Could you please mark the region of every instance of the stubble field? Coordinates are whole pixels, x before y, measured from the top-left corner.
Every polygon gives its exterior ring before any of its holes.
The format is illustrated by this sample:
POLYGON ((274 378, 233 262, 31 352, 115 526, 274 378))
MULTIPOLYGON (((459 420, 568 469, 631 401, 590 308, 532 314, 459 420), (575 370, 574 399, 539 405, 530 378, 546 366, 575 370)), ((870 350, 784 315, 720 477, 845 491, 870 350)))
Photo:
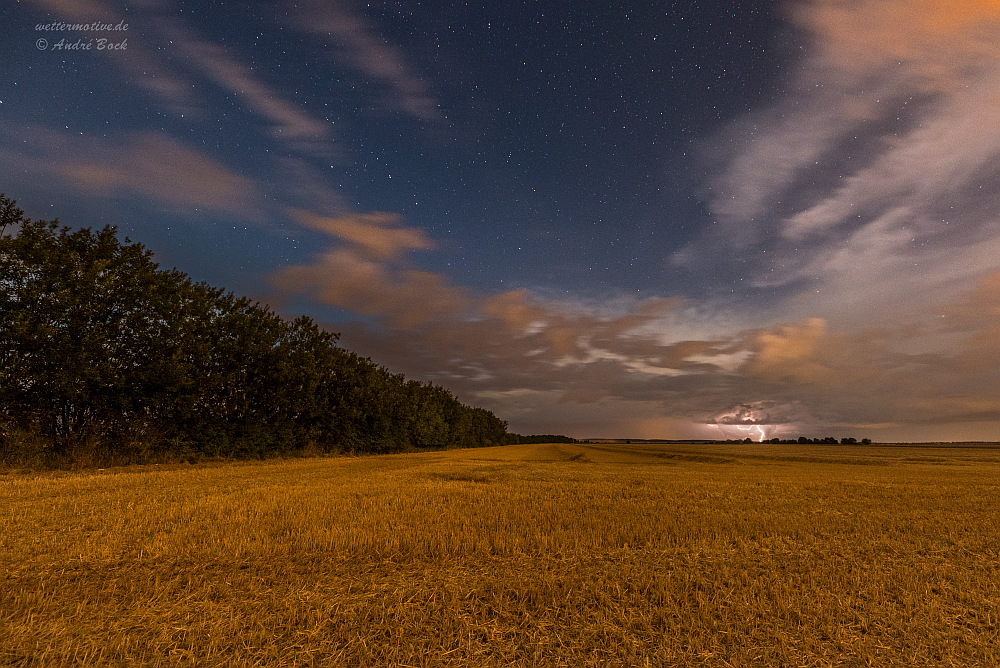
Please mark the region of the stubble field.
POLYGON ((0 475, 0 665, 27 666, 444 666, 660 666, 1000 666, 1000 449, 966 448, 758 445, 521 445, 519 446, 390 456, 130 468, 74 473, 0 475))

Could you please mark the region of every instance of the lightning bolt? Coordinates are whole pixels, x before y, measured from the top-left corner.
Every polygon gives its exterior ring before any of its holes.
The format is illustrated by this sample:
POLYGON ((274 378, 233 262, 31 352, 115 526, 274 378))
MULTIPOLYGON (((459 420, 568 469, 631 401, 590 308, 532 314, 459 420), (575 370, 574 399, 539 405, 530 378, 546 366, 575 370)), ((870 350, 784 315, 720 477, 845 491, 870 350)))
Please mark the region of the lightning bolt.
POLYGON ((764 431, 760 425, 753 425, 745 427, 740 425, 735 425, 738 430, 750 432, 756 429, 760 435, 758 442, 763 442, 766 436, 764 431))

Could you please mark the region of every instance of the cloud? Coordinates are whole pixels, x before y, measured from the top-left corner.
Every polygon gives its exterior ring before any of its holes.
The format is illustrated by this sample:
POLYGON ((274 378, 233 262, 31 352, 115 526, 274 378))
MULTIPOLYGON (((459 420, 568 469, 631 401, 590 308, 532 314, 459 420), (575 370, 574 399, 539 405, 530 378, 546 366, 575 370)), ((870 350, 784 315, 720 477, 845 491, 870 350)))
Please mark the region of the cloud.
POLYGON ((753 336, 753 347, 756 353, 742 368, 743 372, 752 376, 776 380, 789 379, 799 384, 828 383, 836 379, 836 372, 823 362, 825 349, 830 345, 825 322, 819 318, 811 318, 802 325, 782 325, 753 336))
POLYGON ((348 215, 336 217, 321 216, 302 210, 293 210, 289 214, 303 226, 333 235, 354 245, 357 250, 377 260, 392 260, 409 250, 433 248, 433 245, 421 229, 392 227, 399 219, 398 215, 384 213, 348 215))
MULTIPOLYGON (((291 293, 305 293, 324 303, 374 318, 395 356, 409 358, 406 367, 418 366, 460 378, 489 376, 499 382, 517 385, 542 368, 558 375, 571 374, 582 365, 628 375, 655 376, 718 370, 711 355, 724 352, 711 343, 685 341, 663 344, 653 334, 640 334, 640 329, 682 307, 681 299, 635 300, 617 315, 602 315, 574 305, 543 300, 526 289, 487 295, 455 285, 442 275, 417 269, 407 257, 411 251, 432 248, 433 243, 422 230, 401 226, 397 217, 386 214, 358 214, 330 217, 296 209, 289 214, 302 225, 327 233, 333 240, 332 248, 320 254, 309 264, 285 268, 270 277, 276 288, 291 293)), ((370 345, 376 338, 365 335, 370 345)))
POLYGON ((400 217, 383 213, 324 216, 294 208, 288 212, 289 216, 303 226, 325 233, 340 240, 343 244, 321 254, 312 264, 286 267, 271 276, 271 282, 278 288, 290 293, 304 293, 323 303, 340 307, 358 314, 379 316, 390 328, 403 329, 424 326, 440 319, 449 320, 459 317, 471 308, 473 300, 466 289, 452 285, 441 275, 416 269, 400 261, 407 251, 432 248, 433 244, 422 230, 397 226, 400 217))
POLYGON ((62 18, 83 23, 87 23, 117 14, 107 4, 98 0, 30 0, 36 5, 45 10, 56 14, 62 18))
POLYGON ((524 432, 541 423, 538 408, 546 405, 548 420, 574 415, 583 418, 577 429, 593 425, 592 435, 620 428, 648 434, 653 425, 688 423, 690 429, 673 432, 705 438, 704 422, 721 404, 739 401, 758 380, 738 375, 748 356, 755 354, 757 332, 701 340, 670 338, 669 322, 693 313, 685 299, 671 298, 620 300, 614 307, 548 300, 527 289, 486 295, 452 284, 446 277, 414 267, 408 254, 434 245, 422 231, 403 226, 398 218, 384 214, 359 214, 331 217, 300 210, 290 213, 301 224, 330 234, 331 247, 319 253, 310 263, 283 269, 270 277, 273 285, 287 296, 305 294, 317 300, 368 317, 367 321, 336 325, 346 347, 413 377, 445 383, 471 402, 485 401, 524 432), (526 396, 543 403, 524 404, 526 396))
POLYGON ((993 185, 1000 163, 1000 10, 994 1, 892 0, 814 0, 790 4, 789 14, 807 38, 808 51, 786 83, 788 94, 776 105, 733 121, 713 142, 715 165, 706 183, 707 202, 718 223, 699 241, 673 255, 673 263, 693 269, 708 265, 726 278, 740 277, 750 293, 760 294, 780 318, 824 317, 839 324, 918 309, 923 302, 946 299, 978 276, 1000 268, 1000 193, 993 185), (717 258, 734 255, 745 261, 719 271, 717 258))
POLYGON ((964 373, 981 373, 988 369, 996 370, 996 375, 1000 377, 1000 272, 985 277, 972 289, 961 295, 956 301, 941 308, 941 327, 949 331, 959 333, 962 338, 956 346, 956 366, 964 373))
POLYGON ((708 424, 733 425, 770 425, 785 424, 797 421, 801 416, 793 417, 794 412, 801 412, 793 405, 779 405, 773 401, 754 401, 756 402, 742 403, 722 411, 707 420, 708 424))
MULTIPOLYGON (((52 160, 75 187, 94 187, 97 194, 150 196, 180 212, 186 206, 196 218, 205 210, 232 212, 248 220, 261 220, 272 202, 281 206, 319 206, 330 212, 346 210, 340 192, 331 184, 328 172, 317 169, 316 157, 335 161, 340 155, 332 123, 312 116, 260 71, 245 63, 237 47, 226 48, 200 35, 189 19, 179 19, 172 1, 143 0, 123 9, 122 4, 101 1, 29 0, 27 4, 56 20, 88 23, 96 20, 129 23, 127 57, 94 56, 121 70, 127 78, 119 83, 120 104, 139 99, 146 106, 145 90, 155 94, 153 109, 169 110, 172 123, 191 124, 192 130, 209 118, 212 96, 219 93, 237 98, 245 112, 262 120, 260 130, 251 123, 245 127, 248 138, 257 133, 271 142, 270 152, 252 138, 243 146, 261 146, 255 160, 247 166, 259 180, 251 181, 183 140, 167 139, 159 121, 156 129, 100 141, 83 142, 81 137, 65 134, 66 150, 51 148, 58 131, 40 129, 34 118, 17 130, 23 137, 49 135, 43 143, 52 149, 38 160, 25 156, 33 151, 15 145, 13 165, 28 161, 36 172, 45 172, 47 160, 52 160), (127 145, 109 148, 115 139, 127 145), (273 141, 281 144, 281 151, 273 150, 273 141)), ((218 122, 238 121, 225 115, 218 122)))
POLYGON ((220 85, 244 101, 250 110, 272 123, 271 134, 275 138, 292 145, 305 152, 321 155, 332 155, 331 144, 332 127, 330 123, 313 118, 299 110, 298 106, 288 101, 277 91, 260 80, 249 67, 240 62, 224 47, 201 39, 180 20, 162 19, 158 22, 164 34, 177 44, 177 55, 193 65, 220 85))
POLYGON ((286 3, 294 27, 307 33, 319 36, 332 38, 339 48, 340 61, 367 76, 388 86, 394 106, 415 118, 426 121, 441 119, 441 115, 436 102, 428 91, 425 83, 407 62, 401 51, 378 33, 375 25, 369 20, 350 8, 348 3, 343 0, 325 1, 310 0, 286 3))
MULTIPOLYGON (((193 113, 198 110, 198 104, 189 81, 172 67, 167 59, 157 57, 164 45, 156 43, 155 37, 148 41, 147 34, 152 33, 149 23, 137 27, 133 13, 121 13, 115 5, 97 0, 29 0, 28 4, 34 5, 37 9, 64 22, 91 23, 95 21, 109 22, 115 24, 122 21, 130 24, 130 30, 123 34, 128 41, 128 58, 121 58, 120 54, 107 52, 103 57, 128 75, 129 80, 167 102, 179 113, 193 113)), ((146 2, 146 9, 158 9, 160 2, 146 2)))
POLYGON ((847 2, 836 0, 820 0, 793 5, 792 15, 797 22, 815 35, 817 55, 820 61, 858 79, 887 65, 903 66, 931 88, 956 88, 958 84, 954 77, 958 70, 967 68, 971 59, 991 56, 998 46, 990 43, 990 37, 1000 24, 1000 5, 994 0, 866 0, 847 2))
POLYGON ((255 193, 254 182, 191 147, 159 133, 126 133, 111 137, 92 138, 73 133, 13 124, 5 133, 8 146, 31 146, 14 150, 0 148, 0 155, 40 178, 61 180, 66 186, 91 197, 114 198, 137 196, 148 198, 178 211, 189 213, 200 211, 230 213, 248 220, 261 220, 260 201, 255 193))
POLYGON ((735 120, 708 144, 716 147, 705 193, 717 223, 698 241, 674 255, 673 263, 693 269, 712 267, 707 281, 743 279, 752 313, 766 325, 727 332, 732 365, 724 383, 702 388, 723 407, 797 403, 804 413, 800 425, 826 425, 833 429, 870 428, 911 438, 946 434, 950 424, 958 434, 1000 438, 997 407, 1000 366, 1000 193, 994 185, 1000 161, 1000 3, 923 0, 813 0, 789 5, 790 15, 807 37, 808 52, 786 83, 789 93, 776 105, 735 120), (719 259, 739 258, 729 265, 719 259))
POLYGON ((268 85, 228 49, 201 38, 180 19, 172 18, 169 3, 152 0, 142 3, 141 26, 136 24, 136 15, 120 12, 110 4, 94 0, 77 3, 66 0, 30 0, 38 7, 66 21, 91 22, 98 19, 115 23, 122 20, 130 22, 128 58, 108 57, 136 84, 153 92, 179 114, 199 116, 204 114, 205 102, 192 92, 196 85, 174 62, 186 63, 243 101, 249 110, 270 122, 272 137, 304 153, 328 157, 335 156, 337 152, 332 141, 332 125, 307 114, 273 87, 268 85))
POLYGON ((328 213, 349 212, 350 208, 340 190, 330 182, 326 173, 316 170, 310 159, 299 156, 287 156, 279 158, 275 158, 271 178, 281 186, 274 186, 275 195, 281 197, 287 206, 295 208, 313 207, 328 213))
POLYGON ((706 420, 707 424, 715 426, 725 438, 750 439, 761 441, 769 438, 781 428, 792 427, 795 420, 791 416, 802 411, 794 404, 779 405, 773 401, 755 401, 737 405, 722 411, 706 420))
POLYGON ((314 264, 286 267, 271 277, 272 282, 277 288, 290 292, 307 294, 318 301, 364 315, 379 315, 391 327, 404 330, 434 322, 444 318, 449 319, 468 308, 471 302, 465 289, 451 285, 441 275, 412 269, 396 269, 362 257, 351 249, 338 249, 323 254, 314 264))
POLYGON ((883 439, 890 434, 936 433, 940 425, 953 424, 965 438, 985 434, 1000 417, 1000 346, 1000 272, 948 302, 924 304, 924 312, 947 316, 934 327, 916 327, 901 322, 847 331, 815 316, 696 339, 677 339, 674 323, 706 307, 678 299, 621 300, 614 309, 544 299, 528 289, 483 295, 451 283, 445 276, 414 268, 407 254, 433 244, 426 235, 385 214, 328 217, 297 210, 296 219, 330 235, 332 246, 309 263, 280 270, 270 280, 288 296, 305 293, 320 301, 369 317, 367 321, 337 324, 344 346, 412 377, 444 383, 464 400, 496 410, 520 433, 560 431, 578 436, 612 436, 764 439, 775 435, 872 436, 883 439))

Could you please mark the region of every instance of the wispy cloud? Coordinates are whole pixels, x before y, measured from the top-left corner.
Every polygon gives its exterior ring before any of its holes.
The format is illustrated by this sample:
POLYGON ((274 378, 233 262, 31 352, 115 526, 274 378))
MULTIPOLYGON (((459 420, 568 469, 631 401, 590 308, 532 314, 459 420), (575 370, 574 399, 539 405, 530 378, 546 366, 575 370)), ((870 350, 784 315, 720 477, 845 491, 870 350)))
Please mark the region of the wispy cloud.
MULTIPOLYGON (((136 85, 148 91, 180 113, 194 113, 199 106, 189 81, 171 65, 168 58, 164 58, 164 46, 170 46, 166 38, 159 44, 149 15, 140 15, 136 25, 136 14, 121 12, 118 4, 95 0, 26 0, 28 4, 56 19, 67 22, 89 23, 100 21, 115 24, 123 21, 129 24, 129 30, 120 35, 129 41, 128 58, 122 58, 120 54, 108 53, 105 57, 106 62, 119 69, 136 85)), ((153 0, 143 3, 134 3, 154 12, 159 9, 162 3, 153 0)))
POLYGON ((890 0, 814 0, 792 4, 790 14, 810 38, 809 52, 787 84, 790 92, 778 105, 734 122, 715 143, 736 149, 716 157, 720 165, 708 182, 709 204, 719 223, 699 242, 675 255, 674 262, 695 266, 732 248, 751 261, 742 273, 745 283, 764 290, 800 291, 797 298, 778 306, 787 317, 830 314, 839 319, 866 319, 866 315, 946 297, 975 277, 999 267, 1000 192, 990 184, 1000 159, 1000 11, 994 1, 890 0))
POLYGON ((19 146, 17 150, 0 146, 0 156, 39 179, 57 180, 66 188, 91 197, 107 199, 135 196, 153 201, 174 211, 197 215, 199 211, 236 215, 245 220, 261 220, 262 206, 253 181, 233 171, 202 152, 160 133, 121 133, 112 137, 89 137, 74 133, 14 124, 0 134, 6 147, 19 146))
POLYGON ((379 260, 392 260, 411 250, 433 248, 433 243, 420 229, 398 227, 399 216, 385 213, 348 215, 335 217, 321 216, 302 210, 291 210, 290 215, 303 226, 333 235, 354 245, 355 250, 379 260))
POLYGON ((65 0, 29 0, 37 7, 65 21, 91 22, 96 20, 132 22, 130 32, 121 34, 129 39, 128 57, 115 57, 108 60, 122 69, 133 83, 152 92, 177 113, 201 115, 207 103, 193 92, 196 82, 191 80, 191 71, 177 66, 177 62, 184 63, 242 101, 249 110, 269 122, 272 137, 306 154, 331 157, 337 154, 333 140, 332 124, 307 114, 281 92, 268 84, 236 55, 226 48, 201 37, 186 21, 170 16, 171 3, 160 0, 149 0, 141 4, 143 14, 123 13, 110 3, 93 0, 78 3, 65 0))
POLYGON ((108 4, 99 0, 30 0, 34 4, 44 10, 55 13, 64 18, 82 23, 89 23, 96 20, 104 20, 118 13, 108 4))
POLYGON ((176 53, 225 89, 244 101, 250 110, 272 123, 271 131, 274 138, 293 144, 307 152, 314 152, 323 155, 333 154, 331 140, 332 124, 316 119, 301 111, 298 106, 287 100, 277 91, 260 80, 250 68, 232 56, 224 47, 199 38, 196 33, 179 20, 161 19, 160 24, 164 33, 176 44, 176 53))
POLYGON ((705 361, 688 361, 687 356, 711 354, 714 346, 683 343, 665 345, 638 330, 681 306, 680 300, 657 299, 634 302, 625 313, 610 318, 544 300, 523 289, 487 296, 453 284, 445 276, 415 269, 406 254, 434 246, 422 230, 400 226, 397 217, 381 214, 325 217, 299 210, 290 214, 303 225, 325 232, 340 241, 329 250, 320 254, 312 264, 285 268, 271 278, 283 290, 311 293, 319 301, 374 317, 388 331, 399 331, 400 337, 411 336, 411 344, 404 347, 416 355, 425 357, 442 372, 460 377, 470 375, 462 370, 487 365, 491 377, 523 373, 542 366, 557 369, 604 361, 630 372, 658 375, 668 370, 677 374, 713 366, 705 361))
POLYGON ((287 11, 292 18, 292 25, 307 33, 333 40, 337 46, 338 62, 351 67, 387 87, 390 92, 389 99, 396 108, 420 120, 436 120, 442 117, 437 104, 423 80, 409 63, 402 52, 377 31, 375 24, 356 11, 344 0, 300 0, 295 2, 286 2, 287 11))
POLYGON ((733 253, 744 259, 735 270, 749 287, 758 316, 773 325, 732 334, 735 347, 749 352, 716 397, 737 399, 731 405, 754 405, 755 401, 795 402, 807 416, 803 423, 869 429, 899 438, 998 438, 1000 359, 995 342, 1000 333, 1000 318, 993 308, 1000 265, 1000 193, 993 183, 1000 157, 1000 5, 993 1, 887 0, 811 0, 790 5, 790 15, 806 33, 808 53, 788 82, 789 94, 775 106, 735 121, 714 142, 732 150, 714 155, 717 167, 708 181, 708 203, 718 223, 702 239, 673 257, 678 264, 718 266, 713 260, 733 253))
POLYGON ((586 405, 591 412, 582 424, 600 414, 605 429, 621 428, 624 415, 647 426, 662 425, 665 398, 691 391, 671 408, 671 415, 697 421, 718 409, 720 399, 706 388, 725 386, 750 350, 750 339, 664 340, 661 323, 688 307, 682 299, 647 299, 618 304, 614 313, 543 299, 526 289, 486 295, 453 284, 445 276, 416 269, 407 254, 433 245, 421 230, 403 227, 398 219, 381 213, 330 218, 296 210, 291 214, 304 225, 330 234, 332 245, 310 264, 288 267, 271 276, 273 285, 287 294, 307 294, 319 301, 372 317, 368 324, 355 323, 340 327, 346 346, 406 373, 446 383, 469 398, 507 412, 528 429, 538 406, 549 405, 552 414, 574 415, 580 412, 576 407, 586 405))
POLYGON ((292 215, 305 225, 330 234, 332 246, 309 264, 285 268, 272 276, 272 283, 287 295, 308 294, 319 301, 370 317, 368 321, 337 326, 347 347, 420 379, 443 381, 467 399, 499 411, 520 431, 563 423, 572 434, 713 438, 741 426, 724 412, 746 405, 762 417, 753 436, 814 434, 816 429, 879 438, 886 431, 917 438, 941 425, 961 425, 956 437, 982 438, 1000 416, 1000 346, 1000 278, 994 276, 945 302, 923 304, 922 318, 946 316, 934 329, 899 320, 860 328, 837 327, 819 316, 780 321, 766 327, 725 331, 700 339, 678 339, 673 324, 705 307, 678 299, 651 299, 619 304, 615 314, 545 299, 526 289, 486 295, 452 284, 445 276, 415 269, 407 254, 433 246, 422 230, 404 227, 399 219, 384 213, 330 218, 297 210, 292 215))

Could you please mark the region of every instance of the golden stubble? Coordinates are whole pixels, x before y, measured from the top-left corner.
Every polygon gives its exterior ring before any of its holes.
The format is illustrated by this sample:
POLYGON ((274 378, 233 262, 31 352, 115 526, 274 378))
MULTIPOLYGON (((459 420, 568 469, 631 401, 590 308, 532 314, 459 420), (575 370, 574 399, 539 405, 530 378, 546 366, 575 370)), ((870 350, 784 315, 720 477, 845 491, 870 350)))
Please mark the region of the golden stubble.
POLYGON ((472 665, 966 665, 997 665, 1000 551, 995 503, 1000 456, 996 450, 832 446, 593 445, 520 446, 393 456, 122 469, 71 474, 0 476, 0 658, 14 665, 472 665))

